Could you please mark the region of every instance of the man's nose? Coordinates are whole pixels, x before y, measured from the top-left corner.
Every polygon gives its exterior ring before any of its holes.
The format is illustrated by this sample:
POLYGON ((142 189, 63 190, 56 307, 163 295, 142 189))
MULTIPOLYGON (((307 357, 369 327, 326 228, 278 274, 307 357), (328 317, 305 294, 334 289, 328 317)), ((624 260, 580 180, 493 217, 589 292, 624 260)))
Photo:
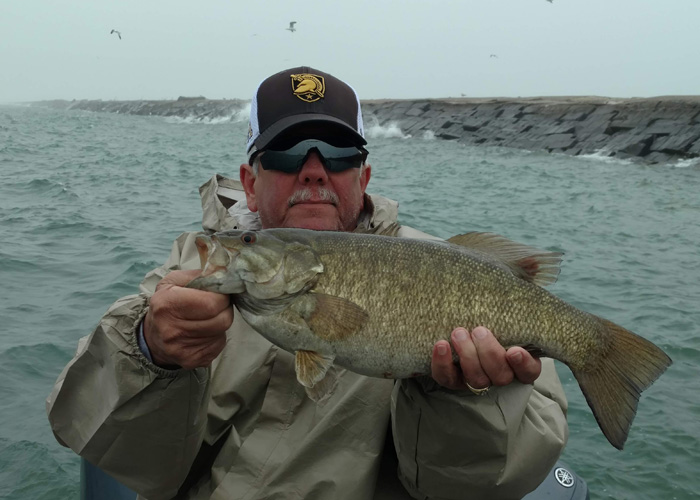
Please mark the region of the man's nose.
POLYGON ((328 174, 317 152, 313 151, 309 154, 299 173, 299 181, 303 184, 325 184, 328 180, 328 174))

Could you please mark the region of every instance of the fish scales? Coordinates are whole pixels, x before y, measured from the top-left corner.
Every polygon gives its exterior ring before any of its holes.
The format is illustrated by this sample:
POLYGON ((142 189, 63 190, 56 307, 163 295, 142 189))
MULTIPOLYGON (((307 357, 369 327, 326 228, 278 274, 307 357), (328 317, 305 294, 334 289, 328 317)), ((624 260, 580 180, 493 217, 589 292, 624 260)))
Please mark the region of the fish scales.
POLYGON ((477 326, 487 326, 503 346, 535 344, 553 357, 583 366, 597 349, 606 348, 593 317, 567 304, 540 287, 518 279, 482 260, 478 254, 436 242, 407 239, 399 240, 371 235, 357 235, 350 240, 339 235, 315 239, 308 243, 317 251, 325 267, 314 290, 348 299, 370 312, 368 324, 351 337, 336 344, 336 352, 364 374, 378 376, 390 372, 393 377, 402 378, 418 373, 429 373, 432 346, 440 339, 449 340, 450 332, 458 325, 471 330, 477 326), (579 339, 571 333, 582 330, 590 332, 579 339), (373 371, 369 364, 383 368, 373 371), (396 364, 397 359, 407 364, 396 364))

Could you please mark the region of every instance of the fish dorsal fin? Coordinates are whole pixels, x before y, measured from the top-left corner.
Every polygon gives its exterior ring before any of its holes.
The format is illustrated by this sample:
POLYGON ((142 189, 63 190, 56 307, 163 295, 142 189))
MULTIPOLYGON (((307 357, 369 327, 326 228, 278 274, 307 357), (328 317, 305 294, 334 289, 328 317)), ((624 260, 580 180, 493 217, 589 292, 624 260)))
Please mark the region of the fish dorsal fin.
POLYGON ((344 298, 321 293, 311 293, 306 296, 313 302, 308 313, 302 316, 315 335, 325 340, 338 340, 349 336, 360 330, 369 319, 368 313, 358 305, 344 298))
POLYGON ((401 225, 395 222, 386 225, 382 224, 378 225, 374 227, 366 228, 361 228, 359 227, 355 229, 354 233, 369 234, 396 237, 401 227, 401 225))
POLYGON ((295 352, 295 368, 297 379, 305 388, 307 394, 312 400, 317 402, 327 395, 333 392, 338 382, 337 373, 332 368, 334 360, 334 356, 325 356, 313 351, 300 350, 295 352))
POLYGON ((544 286, 555 283, 560 271, 560 266, 563 254, 558 252, 547 252, 508 239, 495 233, 471 232, 454 236, 447 240, 450 243, 478 251, 487 259, 500 267, 505 267, 516 276, 540 286, 544 286))

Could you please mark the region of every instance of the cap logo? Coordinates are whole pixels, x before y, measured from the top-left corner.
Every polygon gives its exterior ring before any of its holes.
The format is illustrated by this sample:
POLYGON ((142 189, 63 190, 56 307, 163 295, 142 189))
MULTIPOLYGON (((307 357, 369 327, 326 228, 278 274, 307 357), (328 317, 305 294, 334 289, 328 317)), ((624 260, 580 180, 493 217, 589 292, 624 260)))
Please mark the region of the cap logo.
POLYGON ((293 94, 303 101, 306 102, 314 102, 324 98, 325 88, 325 81, 322 76, 304 73, 306 74, 298 74, 290 75, 291 79, 293 94))

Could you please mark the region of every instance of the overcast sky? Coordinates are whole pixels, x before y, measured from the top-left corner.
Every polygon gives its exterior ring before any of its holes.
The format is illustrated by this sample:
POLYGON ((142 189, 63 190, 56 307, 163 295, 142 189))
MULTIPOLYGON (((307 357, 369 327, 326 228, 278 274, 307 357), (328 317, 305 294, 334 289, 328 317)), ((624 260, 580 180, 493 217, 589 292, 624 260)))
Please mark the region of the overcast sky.
POLYGON ((249 99, 258 82, 268 75, 293 66, 310 65, 343 78, 356 88, 362 98, 481 97, 505 96, 586 95, 629 97, 700 94, 700 0, 405 0, 258 0, 254 1, 216 0, 0 0, 0 103, 50 99, 174 99, 181 95, 249 99), (296 21, 297 32, 286 31, 290 21, 296 21), (113 29, 121 31, 122 39, 109 32, 113 29))

